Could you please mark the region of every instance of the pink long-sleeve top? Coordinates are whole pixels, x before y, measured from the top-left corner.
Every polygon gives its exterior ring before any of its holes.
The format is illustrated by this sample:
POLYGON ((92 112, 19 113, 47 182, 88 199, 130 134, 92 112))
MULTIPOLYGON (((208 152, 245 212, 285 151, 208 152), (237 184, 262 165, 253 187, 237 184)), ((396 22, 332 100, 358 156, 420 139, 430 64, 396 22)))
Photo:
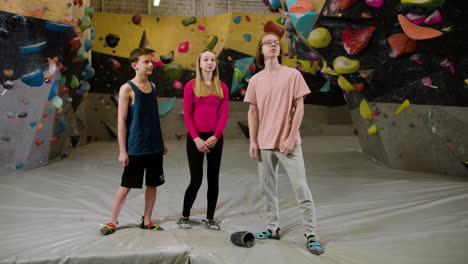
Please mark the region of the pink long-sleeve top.
POLYGON ((228 86, 221 82, 222 89, 224 94, 223 100, 215 96, 197 97, 194 93, 195 80, 193 79, 186 84, 184 88, 184 120, 187 130, 193 139, 198 138, 198 132, 214 132, 213 136, 219 139, 223 133, 225 127, 228 119, 229 95, 228 86))

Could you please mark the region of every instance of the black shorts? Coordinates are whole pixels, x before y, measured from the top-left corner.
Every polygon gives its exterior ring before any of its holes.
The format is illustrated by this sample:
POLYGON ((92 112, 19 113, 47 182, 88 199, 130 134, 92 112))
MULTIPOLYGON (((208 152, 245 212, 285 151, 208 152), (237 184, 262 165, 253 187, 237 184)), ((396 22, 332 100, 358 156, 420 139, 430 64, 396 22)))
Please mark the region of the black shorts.
POLYGON ((142 188, 143 182, 143 177, 146 170, 146 186, 154 187, 162 185, 166 181, 164 180, 163 165, 163 153, 154 154, 135 156, 129 156, 129 160, 128 165, 124 167, 124 171, 122 177, 121 186, 129 188, 142 188))

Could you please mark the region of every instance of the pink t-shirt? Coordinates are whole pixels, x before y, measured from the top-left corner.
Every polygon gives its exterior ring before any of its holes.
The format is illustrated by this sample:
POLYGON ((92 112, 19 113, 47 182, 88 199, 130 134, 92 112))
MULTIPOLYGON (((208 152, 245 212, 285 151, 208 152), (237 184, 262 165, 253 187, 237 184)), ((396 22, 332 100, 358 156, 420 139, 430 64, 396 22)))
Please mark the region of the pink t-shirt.
MULTIPOLYGON (((270 73, 264 70, 260 71, 251 78, 245 95, 244 102, 257 105, 259 121, 257 140, 260 149, 279 149, 281 143, 288 137, 291 125, 293 114, 293 101, 310 93, 310 91, 305 81, 300 72, 295 69, 285 66, 281 66, 280 70, 270 73)), ((302 141, 298 130, 295 141, 295 145, 299 145, 302 141)))
POLYGON ((194 91, 195 80, 193 79, 186 84, 184 90, 184 119, 187 130, 193 139, 198 138, 198 132, 214 132, 214 136, 219 139, 223 132, 228 119, 229 93, 227 85, 221 82, 224 95, 223 100, 215 96, 199 97, 195 96, 194 91))

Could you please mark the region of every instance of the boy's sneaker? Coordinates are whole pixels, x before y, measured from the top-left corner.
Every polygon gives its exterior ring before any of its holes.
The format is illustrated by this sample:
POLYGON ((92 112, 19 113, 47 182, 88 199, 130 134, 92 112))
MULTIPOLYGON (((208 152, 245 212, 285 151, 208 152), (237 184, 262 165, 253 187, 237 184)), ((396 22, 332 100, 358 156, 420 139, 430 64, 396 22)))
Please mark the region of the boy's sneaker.
POLYGON ((154 231, 164 231, 164 229, 157 224, 151 222, 147 225, 144 224, 144 216, 142 216, 140 227, 140 228, 145 229, 153 230, 154 231))
POLYGON ((220 230, 220 226, 213 220, 209 219, 204 219, 203 222, 205 222, 205 227, 208 229, 216 230, 220 230))
POLYGON ((278 227, 276 231, 276 234, 272 234, 271 230, 270 229, 266 229, 268 230, 264 232, 259 232, 254 235, 256 239, 264 240, 265 239, 274 239, 278 240, 280 239, 280 235, 279 234, 280 228, 278 227))
POLYGON ((318 256, 324 253, 324 249, 322 245, 320 244, 319 239, 313 235, 311 235, 307 237, 307 241, 306 243, 307 247, 311 253, 318 256))
POLYGON ((178 220, 177 224, 182 228, 186 229, 190 229, 191 227, 191 226, 189 222, 189 217, 182 217, 178 220))
POLYGON ((103 235, 108 235, 114 233, 116 229, 116 226, 112 223, 108 223, 100 229, 100 233, 103 235))

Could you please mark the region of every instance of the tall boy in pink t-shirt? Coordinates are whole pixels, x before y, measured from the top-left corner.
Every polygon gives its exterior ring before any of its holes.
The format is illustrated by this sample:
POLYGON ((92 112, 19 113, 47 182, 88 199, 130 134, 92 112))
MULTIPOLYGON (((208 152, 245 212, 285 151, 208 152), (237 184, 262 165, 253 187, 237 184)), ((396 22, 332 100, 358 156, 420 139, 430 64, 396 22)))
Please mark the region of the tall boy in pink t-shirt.
POLYGON ((306 245, 311 252, 316 255, 322 254, 324 250, 317 237, 316 218, 314 205, 311 193, 307 184, 305 168, 301 147, 301 141, 299 129, 304 113, 304 106, 303 97, 311 92, 299 71, 280 64, 281 58, 281 48, 278 36, 272 33, 267 33, 259 40, 257 52, 257 63, 265 68, 250 79, 244 101, 250 104, 248 115, 248 122, 250 137, 250 146, 249 151, 252 158, 258 160, 258 164, 262 193, 265 203, 267 218, 267 231, 258 233, 254 236, 258 239, 279 239, 279 219, 277 185, 277 168, 280 161, 283 166, 290 180, 302 213, 303 224, 306 229, 306 245))

